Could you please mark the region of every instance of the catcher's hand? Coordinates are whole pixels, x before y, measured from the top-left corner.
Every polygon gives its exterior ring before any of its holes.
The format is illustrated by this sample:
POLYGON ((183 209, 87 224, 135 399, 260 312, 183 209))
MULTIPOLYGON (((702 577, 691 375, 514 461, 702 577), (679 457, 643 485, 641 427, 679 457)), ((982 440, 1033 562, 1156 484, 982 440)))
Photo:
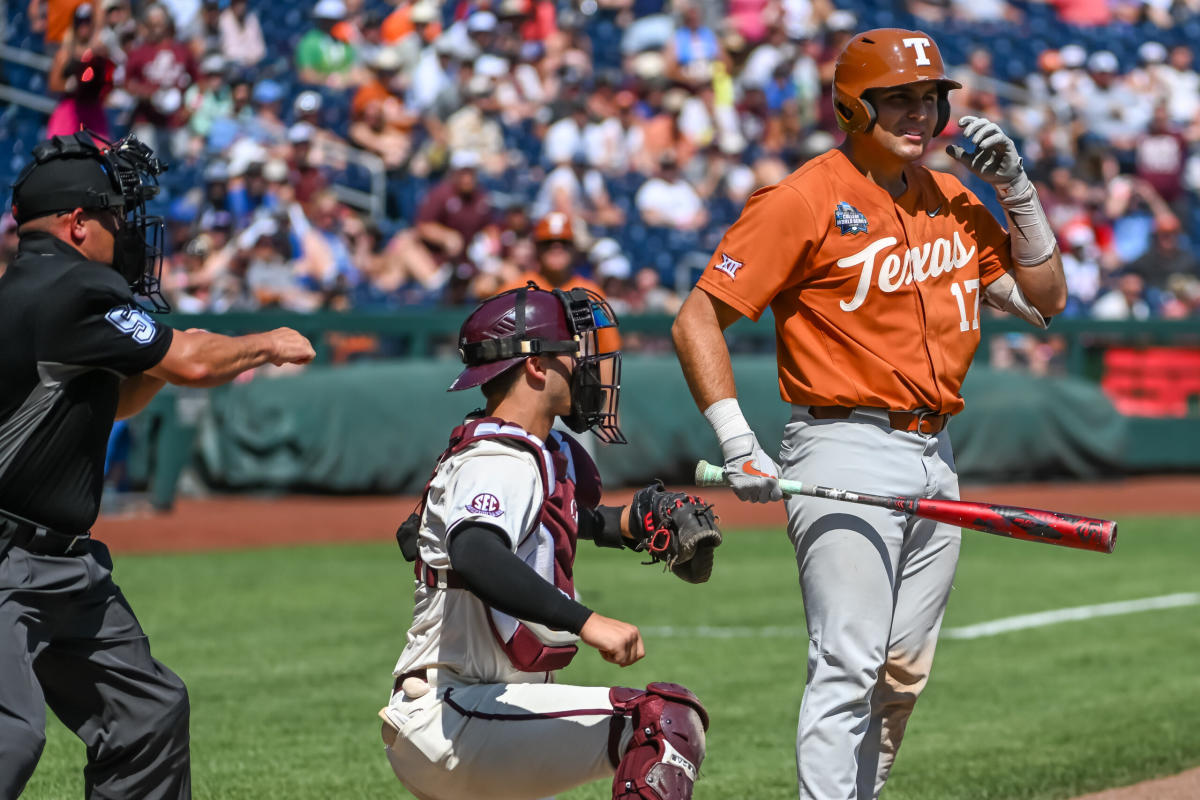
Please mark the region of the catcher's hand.
POLYGON ((631 527, 636 543, 632 549, 648 553, 652 559, 649 563, 662 562, 676 575, 689 583, 704 583, 711 577, 715 549, 723 540, 711 506, 698 497, 665 490, 661 481, 637 491, 631 503, 631 527))

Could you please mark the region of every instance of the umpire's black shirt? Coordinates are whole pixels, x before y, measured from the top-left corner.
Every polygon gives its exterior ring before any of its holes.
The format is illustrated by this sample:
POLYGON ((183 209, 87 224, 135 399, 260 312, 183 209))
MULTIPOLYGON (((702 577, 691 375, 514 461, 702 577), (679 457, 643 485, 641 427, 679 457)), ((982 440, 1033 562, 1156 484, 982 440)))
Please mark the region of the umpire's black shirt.
POLYGON ((99 513, 107 441, 117 411, 120 379, 158 365, 169 348, 173 330, 158 323, 139 307, 121 276, 109 265, 90 261, 69 244, 48 234, 36 232, 21 236, 18 254, 0 280, 0 508, 72 536, 87 532, 99 513))

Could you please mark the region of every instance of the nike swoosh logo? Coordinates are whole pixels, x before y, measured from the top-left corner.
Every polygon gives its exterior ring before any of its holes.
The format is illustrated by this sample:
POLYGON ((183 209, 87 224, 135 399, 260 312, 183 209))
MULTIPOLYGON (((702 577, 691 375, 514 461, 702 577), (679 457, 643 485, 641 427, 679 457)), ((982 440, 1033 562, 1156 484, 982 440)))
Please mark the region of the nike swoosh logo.
POLYGON ((776 476, 763 472, 753 466, 751 462, 748 461, 743 463, 742 470, 744 473, 752 476, 768 478, 775 478, 776 476))
POLYGON ((940 203, 937 207, 932 210, 927 210, 928 216, 932 218, 937 216, 940 213, 942 206, 940 203))

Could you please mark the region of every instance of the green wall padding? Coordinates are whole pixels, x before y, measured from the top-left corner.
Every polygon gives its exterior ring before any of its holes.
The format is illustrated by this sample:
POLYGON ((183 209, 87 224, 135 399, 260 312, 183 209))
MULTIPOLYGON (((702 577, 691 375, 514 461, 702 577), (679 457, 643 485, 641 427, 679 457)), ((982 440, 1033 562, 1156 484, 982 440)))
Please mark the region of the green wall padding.
MULTIPOLYGON (((322 491, 346 493, 419 492, 452 427, 483 399, 477 391, 444 392, 459 366, 446 360, 411 360, 332 368, 316 367, 294 376, 255 380, 214 391, 197 427, 196 446, 201 473, 215 488, 322 491)), ((959 472, 964 480, 1007 480, 1052 477, 1090 478, 1121 471, 1125 463, 1129 425, 1094 384, 1074 379, 1048 379, 976 367, 963 386, 968 408, 950 423, 959 472)), ((719 459, 716 438, 693 403, 673 355, 625 357, 622 378, 621 425, 631 443, 625 446, 597 446, 597 458, 607 485, 637 484, 656 478, 675 483, 688 483, 698 458, 719 459)), ((779 399, 774 359, 761 356, 735 356, 734 367, 744 412, 768 452, 775 452, 790 409, 779 399)))

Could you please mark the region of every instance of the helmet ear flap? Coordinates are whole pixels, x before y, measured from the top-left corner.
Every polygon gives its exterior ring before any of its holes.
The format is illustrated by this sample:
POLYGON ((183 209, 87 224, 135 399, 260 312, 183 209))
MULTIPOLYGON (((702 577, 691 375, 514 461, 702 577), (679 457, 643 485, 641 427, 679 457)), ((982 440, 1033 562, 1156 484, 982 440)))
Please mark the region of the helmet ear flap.
POLYGON ((933 133, 933 137, 939 136, 948 124, 951 109, 948 97, 949 88, 945 87, 941 87, 938 94, 937 107, 938 113, 937 122, 933 133))
POLYGON ((844 131, 853 133, 870 131, 876 120, 876 112, 871 103, 864 98, 839 93, 835 99, 835 109, 837 113, 839 125, 844 131))

